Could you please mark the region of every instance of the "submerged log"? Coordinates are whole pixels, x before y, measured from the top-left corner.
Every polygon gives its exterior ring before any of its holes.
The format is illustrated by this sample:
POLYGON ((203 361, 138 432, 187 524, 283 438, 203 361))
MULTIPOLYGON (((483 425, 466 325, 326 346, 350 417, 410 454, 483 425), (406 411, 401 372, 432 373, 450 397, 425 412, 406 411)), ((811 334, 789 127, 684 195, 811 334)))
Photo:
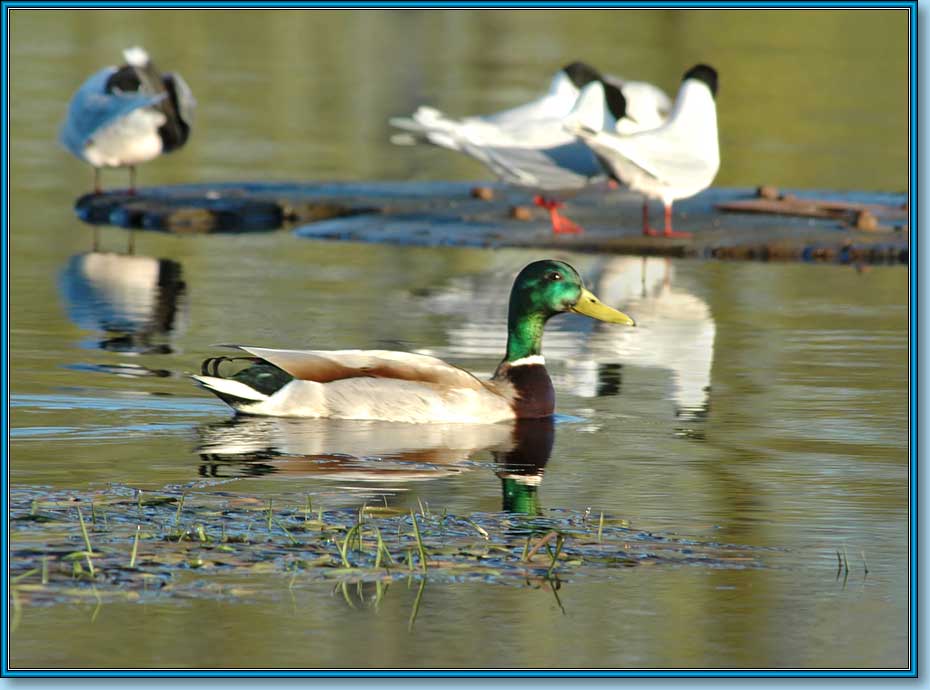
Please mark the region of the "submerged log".
POLYGON ((364 213, 378 213, 378 208, 354 205, 327 199, 302 199, 260 188, 219 185, 215 187, 192 187, 158 188, 140 190, 133 194, 123 191, 84 195, 76 201, 75 208, 78 217, 85 222, 96 225, 112 225, 125 228, 156 230, 177 233, 249 232, 275 230, 289 223, 304 223, 364 213))
MULTIPOLYGON (((641 235, 642 197, 627 190, 591 189, 568 200, 562 212, 586 229, 582 234, 553 235, 545 210, 532 206, 530 193, 500 185, 484 185, 478 195, 474 183, 378 183, 235 183, 149 188, 132 195, 122 191, 85 195, 76 202, 76 213, 84 222, 181 234, 266 231, 288 228, 309 239, 454 246, 513 247, 703 258, 897 263, 909 260, 907 195, 900 194, 782 192, 768 185, 755 189, 713 188, 674 205, 675 229, 694 233, 691 239, 641 235)), ((654 219, 662 213, 660 204, 651 204, 654 219)))

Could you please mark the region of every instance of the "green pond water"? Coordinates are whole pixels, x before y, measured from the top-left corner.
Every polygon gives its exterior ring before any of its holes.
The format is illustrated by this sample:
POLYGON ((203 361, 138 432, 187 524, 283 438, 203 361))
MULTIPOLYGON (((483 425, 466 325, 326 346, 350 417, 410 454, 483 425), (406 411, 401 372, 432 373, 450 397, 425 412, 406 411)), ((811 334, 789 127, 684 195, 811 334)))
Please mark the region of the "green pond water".
MULTIPOLYGON (((909 659, 907 268, 708 262, 563 253, 604 301, 637 318, 635 331, 563 315, 551 322, 543 346, 558 395, 552 444, 520 446, 530 471, 507 472, 496 449, 512 430, 431 428, 324 420, 233 423, 230 409, 186 379, 223 342, 286 347, 403 349, 432 354, 487 376, 502 356, 507 292, 514 274, 539 253, 315 242, 284 231, 232 236, 137 234, 135 255, 125 255, 126 232, 103 228, 100 252, 91 252, 92 231, 73 216, 73 201, 91 185, 91 171, 58 147, 54 137, 72 89, 133 42, 145 45, 164 68, 182 71, 200 103, 189 146, 140 169, 141 185, 231 180, 487 180, 481 166, 447 152, 392 148, 386 120, 427 102, 461 114, 493 111, 532 98, 561 64, 580 57, 617 74, 653 81, 671 91, 684 68, 703 60, 720 69, 721 185, 903 191, 907 184, 906 18, 903 12, 59 12, 14 11, 11 18, 10 402, 9 477, 14 515, 55 508, 70 521, 55 534, 30 521, 13 521, 12 571, 20 574, 65 542, 80 551, 81 534, 67 500, 113 497, 184 496, 188 511, 227 505, 276 506, 286 524, 310 499, 342 525, 363 505, 468 517, 503 544, 512 525, 536 518, 571 533, 564 546, 581 564, 559 566, 558 581, 437 569, 381 582, 292 570, 278 555, 253 569, 177 566, 165 592, 100 580, 98 603, 84 580, 19 593, 9 651, 12 668, 433 668, 904 668, 909 659), (642 564, 594 568, 581 533, 595 534, 600 513, 610 517, 604 543, 627 544, 642 564)), ((125 185, 124 171, 108 171, 104 185, 125 185)), ((294 548, 280 532, 263 549, 294 548)), ((174 503, 152 522, 175 520, 174 503)), ((129 554, 131 536, 110 546, 129 554)))

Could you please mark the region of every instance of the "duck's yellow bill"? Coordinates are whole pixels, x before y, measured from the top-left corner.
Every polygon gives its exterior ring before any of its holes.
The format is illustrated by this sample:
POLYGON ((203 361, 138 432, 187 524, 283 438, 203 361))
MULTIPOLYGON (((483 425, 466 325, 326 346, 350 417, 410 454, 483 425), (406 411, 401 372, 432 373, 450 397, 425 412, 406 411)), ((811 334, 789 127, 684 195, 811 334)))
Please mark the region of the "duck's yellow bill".
POLYGON ((576 304, 572 307, 572 311, 604 322, 624 324, 624 325, 635 326, 635 321, 627 315, 604 304, 591 292, 583 288, 581 296, 576 304))

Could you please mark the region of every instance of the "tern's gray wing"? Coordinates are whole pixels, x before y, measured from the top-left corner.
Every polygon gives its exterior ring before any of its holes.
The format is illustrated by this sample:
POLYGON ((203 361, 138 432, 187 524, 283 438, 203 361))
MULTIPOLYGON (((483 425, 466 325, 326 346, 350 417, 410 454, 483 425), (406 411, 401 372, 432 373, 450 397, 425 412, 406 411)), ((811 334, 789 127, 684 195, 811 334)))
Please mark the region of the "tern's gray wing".
POLYGON ((110 66, 97 72, 84 83, 73 96, 68 109, 67 117, 60 130, 59 139, 62 144, 78 157, 83 157, 83 151, 88 141, 96 132, 136 109, 153 105, 165 97, 165 93, 154 95, 143 95, 136 93, 106 93, 106 82, 116 69, 110 66))
POLYGON ((700 154, 689 146, 689 140, 666 126, 657 130, 623 137, 600 131, 592 138, 586 133, 580 134, 596 152, 615 165, 621 167, 631 165, 668 186, 689 187, 699 183, 707 177, 713 178, 719 166, 718 158, 700 154))
POLYGON ((179 73, 170 72, 163 75, 164 81, 173 85, 178 104, 178 113, 182 121, 190 126, 193 124, 194 117, 194 113, 197 103, 189 86, 179 73))
POLYGON ((579 189, 591 183, 593 179, 603 176, 603 170, 590 150, 580 142, 574 141, 562 145, 539 149, 527 148, 482 146, 478 152, 470 152, 466 146, 465 151, 483 162, 505 182, 522 186, 551 191, 579 189))

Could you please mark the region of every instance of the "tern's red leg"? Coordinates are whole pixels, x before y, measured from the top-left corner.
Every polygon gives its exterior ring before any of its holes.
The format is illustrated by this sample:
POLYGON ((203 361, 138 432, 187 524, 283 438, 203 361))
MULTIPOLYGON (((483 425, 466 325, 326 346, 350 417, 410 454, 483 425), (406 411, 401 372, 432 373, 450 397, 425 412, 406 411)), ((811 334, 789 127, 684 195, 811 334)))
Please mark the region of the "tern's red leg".
POLYGON ((558 234, 574 234, 583 232, 583 228, 564 216, 558 213, 557 209, 564 205, 563 203, 537 195, 534 199, 534 204, 546 209, 549 212, 553 233, 558 234))
POLYGON ((102 193, 100 182, 100 169, 94 166, 94 193, 98 195, 102 193))
POLYGON ((649 216, 648 199, 644 199, 643 204, 643 222, 642 229, 643 235, 652 236, 658 236, 660 233, 649 225, 649 216))
POLYGON ((663 233, 665 237, 673 237, 688 238, 692 237, 692 234, 688 232, 677 232, 672 229, 672 204, 670 203, 665 205, 664 212, 665 210, 665 228, 663 233))
POLYGON ((128 191, 130 195, 136 195, 136 170, 135 166, 129 166, 129 177, 130 183, 128 191))

